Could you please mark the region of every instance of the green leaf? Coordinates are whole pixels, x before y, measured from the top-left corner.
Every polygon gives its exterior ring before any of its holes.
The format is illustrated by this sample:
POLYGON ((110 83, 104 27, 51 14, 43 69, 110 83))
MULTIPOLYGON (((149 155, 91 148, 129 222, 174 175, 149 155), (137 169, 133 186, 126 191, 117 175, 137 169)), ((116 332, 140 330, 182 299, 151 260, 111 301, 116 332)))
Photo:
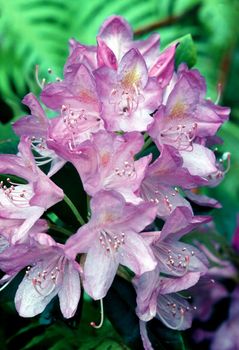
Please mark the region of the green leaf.
MULTIPOLYGON (((96 318, 100 314, 94 306, 93 307, 92 301, 87 301, 85 300, 83 308, 83 317, 78 327, 73 329, 68 327, 62 322, 58 322, 45 328, 39 325, 38 334, 30 339, 21 350, 36 350, 42 348, 42 349, 57 350, 63 350, 67 349, 72 350, 78 349, 81 350, 88 350, 92 349, 97 350, 103 350, 107 349, 118 350, 123 349, 127 350, 128 348, 122 341, 118 334, 114 330, 108 320, 106 319, 102 327, 98 331, 90 326, 90 322, 96 318)), ((20 334, 29 333, 35 328, 30 326, 31 327, 26 327, 17 334, 16 339, 20 334)))
MULTIPOLYGON (((64 192, 70 199, 74 204, 80 213, 82 217, 86 220, 87 215, 86 194, 83 188, 79 175, 77 171, 71 163, 67 163, 64 167, 53 176, 52 175, 52 180, 61 188, 62 188, 64 192)), ((66 227, 69 227, 69 229, 72 229, 72 232, 76 231, 79 227, 79 223, 71 210, 63 200, 54 206, 49 209, 49 212, 53 212, 57 217, 65 223, 66 227)))
POLYGON ((190 10, 196 6, 196 5, 200 5, 202 2, 202 0, 178 0, 173 2, 173 14, 177 14, 178 15, 184 13, 186 11, 190 10))
POLYGON ((199 17, 204 26, 207 31, 207 35, 210 35, 210 39, 211 43, 214 47, 220 47, 224 49, 232 44, 237 38, 239 34, 238 20, 239 16, 239 5, 238 0, 225 0, 221 1, 215 0, 204 0, 201 9, 199 13, 199 17))
POLYGON ((156 320, 152 320, 154 321, 150 322, 148 328, 147 326, 148 334, 153 344, 154 348, 154 349, 161 350, 186 350, 183 338, 181 332, 169 329, 160 322, 156 320))
POLYGON ((182 63, 186 63, 189 67, 193 67, 196 63, 197 59, 196 47, 192 38, 191 34, 188 34, 176 40, 176 43, 178 40, 179 44, 176 50, 175 62, 175 66, 177 67, 182 63))
POLYGON ((139 328, 139 322, 138 318, 135 313, 136 303, 136 294, 132 284, 118 276, 116 276, 111 287, 108 292, 104 300, 104 305, 106 314, 109 319, 114 327, 117 331, 122 337, 125 343, 134 349, 140 349, 142 346, 139 328))
POLYGON ((4 125, 0 123, 0 153, 17 153, 17 150, 18 138, 13 131, 12 128, 11 124, 4 124, 4 125))

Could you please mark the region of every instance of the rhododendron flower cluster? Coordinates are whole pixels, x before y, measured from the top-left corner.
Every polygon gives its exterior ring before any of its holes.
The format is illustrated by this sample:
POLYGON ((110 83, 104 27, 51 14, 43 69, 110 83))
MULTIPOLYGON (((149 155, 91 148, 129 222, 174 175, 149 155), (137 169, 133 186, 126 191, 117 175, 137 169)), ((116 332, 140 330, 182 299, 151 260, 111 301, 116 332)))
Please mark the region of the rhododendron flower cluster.
POLYGON ((221 207, 217 201, 200 194, 199 186, 217 186, 227 170, 228 153, 218 160, 210 146, 217 142, 216 132, 229 117, 229 109, 218 105, 206 97, 206 82, 197 69, 189 69, 184 62, 175 69, 175 55, 178 42, 174 43, 162 51, 159 50, 160 39, 158 34, 153 34, 145 40, 133 40, 133 33, 128 23, 120 16, 113 16, 105 21, 99 31, 96 46, 88 46, 70 39, 70 53, 64 68, 63 78, 53 82, 41 84, 42 91, 39 100, 30 92, 22 101, 30 108, 31 114, 20 119, 13 124, 14 131, 20 138, 18 155, 0 155, 0 173, 9 177, 0 182, 0 268, 5 274, 1 281, 3 290, 21 270, 25 268, 25 275, 16 292, 15 301, 17 312, 24 317, 31 317, 41 313, 52 299, 58 294, 61 310, 65 318, 71 318, 77 310, 82 288, 95 300, 103 301, 120 266, 131 271, 132 282, 137 294, 137 304, 136 313, 139 319, 142 339, 145 349, 152 349, 147 333, 146 322, 155 317, 171 328, 181 330, 190 327, 194 307, 179 292, 194 286, 207 271, 209 264, 205 255, 198 248, 182 242, 182 237, 198 226, 212 220, 209 216, 194 215, 191 202, 204 206, 221 207), (67 162, 75 167, 88 198, 88 222, 84 222, 79 213, 82 209, 74 206, 62 191, 51 179, 67 162), (48 232, 47 212, 64 198, 79 218, 79 228, 65 240, 57 242, 48 232), (47 116, 47 109, 56 113, 50 120, 47 116))

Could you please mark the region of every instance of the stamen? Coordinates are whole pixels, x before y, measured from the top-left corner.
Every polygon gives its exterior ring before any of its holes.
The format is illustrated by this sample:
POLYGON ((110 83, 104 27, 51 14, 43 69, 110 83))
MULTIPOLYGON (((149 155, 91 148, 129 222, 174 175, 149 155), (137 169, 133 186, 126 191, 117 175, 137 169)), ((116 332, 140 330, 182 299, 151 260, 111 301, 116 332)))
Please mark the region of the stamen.
POLYGON ((12 182, 10 178, 7 178, 7 182, 12 186, 8 187, 4 184, 2 180, 0 183, 0 189, 2 192, 10 202, 16 206, 21 208, 28 207, 29 205, 29 201, 32 196, 32 191, 30 185, 26 184, 20 184, 12 182))
MULTIPOLYGON (((62 277, 62 275, 66 261, 65 257, 63 256, 58 256, 49 261, 49 265, 45 267, 42 271, 38 271, 34 277, 34 271, 31 266, 28 266, 26 270, 26 275, 28 280, 31 281, 34 288, 37 292, 40 295, 45 297, 51 294, 56 287, 58 283, 59 277, 62 277)), ((38 267, 41 262, 38 262, 38 267)))
POLYGON ((231 154, 229 152, 225 152, 222 157, 223 162, 224 161, 227 161, 227 165, 225 171, 224 169, 224 174, 225 174, 230 170, 231 162, 231 154))
POLYGON ((15 275, 8 280, 10 281, 8 281, 1 287, 0 288, 0 292, 6 288, 11 282, 15 277, 15 275))
POLYGON ((180 317, 179 321, 177 325, 173 326, 167 322, 165 318, 163 318, 163 321, 166 326, 174 330, 179 330, 182 324, 184 319, 184 315, 187 310, 182 308, 180 305, 180 308, 179 306, 177 311, 177 308, 177 307, 175 303, 167 303, 168 307, 171 308, 171 312, 174 318, 179 311, 180 317))
MULTIPOLYGON (((160 242, 159 244, 154 246, 154 253, 156 257, 160 262, 162 264, 161 266, 162 272, 166 273, 173 276, 184 276, 188 271, 190 264, 190 252, 186 251, 187 250, 184 246, 179 254, 178 248, 174 251, 173 247, 172 249, 168 249, 168 244, 166 243, 160 242)), ((194 251, 193 254, 194 256, 194 251)))
POLYGON ((218 94, 216 99, 215 104, 219 104, 222 94, 222 84, 220 81, 217 86, 217 90, 218 94))
POLYGON ((133 113, 137 110, 139 103, 140 103, 144 100, 144 96, 141 94, 139 86, 136 86, 138 85, 134 83, 130 86, 126 88, 126 87, 122 86, 124 85, 122 81, 121 81, 113 88, 110 94, 109 103, 114 105, 114 109, 116 113, 124 117, 130 117, 132 113, 133 113))
POLYGON ((100 322, 97 326, 95 322, 91 322, 90 324, 93 328, 98 329, 102 327, 104 320, 104 312, 103 303, 103 299, 100 299, 100 311, 101 319, 100 317, 100 322))
POLYGON ((192 124, 189 129, 186 125, 183 125, 179 124, 176 126, 171 126, 161 131, 160 135, 164 140, 167 143, 172 144, 170 143, 176 144, 177 149, 184 150, 189 150, 190 147, 192 150, 192 142, 194 139, 196 135, 197 127, 197 123, 192 124))
POLYGON ((44 139, 42 138, 37 139, 34 137, 32 137, 31 140, 32 140, 31 145, 32 150, 38 153, 40 155, 35 155, 34 153, 34 158, 36 161, 37 166, 39 166, 39 167, 49 163, 53 160, 55 156, 55 152, 51 150, 49 150, 44 139))
POLYGON ((126 177, 132 177, 136 175, 136 169, 135 171, 134 161, 130 162, 129 161, 125 161, 123 164, 123 167, 121 169, 118 167, 114 169, 114 173, 118 176, 121 177, 125 176, 126 177))
POLYGON ((164 200, 166 204, 166 206, 168 207, 170 214, 172 211, 173 205, 171 204, 167 195, 164 197, 164 200))
POLYGON ((114 251, 118 251, 119 247, 125 244, 125 233, 122 232, 121 234, 114 234, 108 231, 102 230, 100 233, 100 235, 99 240, 102 247, 109 253, 113 253, 114 251))
POLYGON ((46 80, 44 77, 40 83, 39 76, 39 65, 36 65, 35 70, 35 78, 38 85, 41 89, 43 89, 45 84, 46 80))

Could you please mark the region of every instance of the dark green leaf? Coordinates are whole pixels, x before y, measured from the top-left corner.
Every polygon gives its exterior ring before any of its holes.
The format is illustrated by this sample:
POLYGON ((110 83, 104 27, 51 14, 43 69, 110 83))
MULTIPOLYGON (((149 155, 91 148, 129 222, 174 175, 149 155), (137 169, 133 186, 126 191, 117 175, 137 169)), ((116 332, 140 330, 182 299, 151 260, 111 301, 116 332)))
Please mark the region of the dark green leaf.
POLYGON ((193 41, 191 34, 188 34, 178 39, 179 45, 176 50, 175 62, 175 66, 177 67, 182 63, 186 63, 189 67, 193 67, 196 63, 197 58, 196 47, 193 41))

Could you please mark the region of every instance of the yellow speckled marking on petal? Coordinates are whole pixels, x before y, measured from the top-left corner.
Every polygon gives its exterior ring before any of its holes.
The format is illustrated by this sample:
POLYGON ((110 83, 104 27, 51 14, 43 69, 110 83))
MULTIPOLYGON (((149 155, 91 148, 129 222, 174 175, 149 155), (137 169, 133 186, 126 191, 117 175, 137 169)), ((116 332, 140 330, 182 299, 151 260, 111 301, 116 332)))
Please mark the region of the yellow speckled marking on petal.
POLYGON ((179 119, 183 117, 186 110, 186 107, 184 103, 182 102, 177 102, 174 106, 169 116, 170 118, 179 119))
POLYGON ((101 217, 101 222, 109 224, 109 223, 114 222, 117 218, 118 220, 118 215, 114 215, 113 213, 103 213, 101 217))
POLYGON ((136 67, 135 68, 127 72, 122 80, 122 84, 125 89, 129 88, 134 84, 138 85, 137 84, 140 79, 140 75, 136 67))

